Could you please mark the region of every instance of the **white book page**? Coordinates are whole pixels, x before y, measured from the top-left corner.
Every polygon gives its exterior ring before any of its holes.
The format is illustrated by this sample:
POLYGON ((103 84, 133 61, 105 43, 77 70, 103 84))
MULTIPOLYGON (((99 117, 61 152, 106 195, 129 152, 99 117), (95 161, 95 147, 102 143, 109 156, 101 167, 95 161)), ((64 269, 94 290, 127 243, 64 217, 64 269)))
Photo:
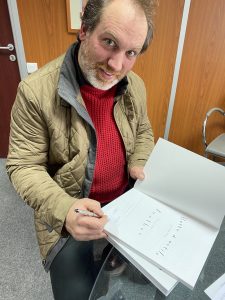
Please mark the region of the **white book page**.
POLYGON ((193 288, 197 280, 201 270, 217 235, 218 231, 204 225, 173 209, 159 202, 135 189, 132 189, 103 208, 104 212, 109 218, 109 222, 105 225, 105 230, 109 235, 118 239, 128 247, 142 255, 148 260, 166 271, 191 288, 193 288))
POLYGON ((205 290, 205 292, 209 297, 210 299, 217 300, 224 300, 225 298, 225 274, 224 274, 219 278, 205 290))
POLYGON ((139 181, 135 183, 135 188, 152 197, 204 222, 218 229, 219 229, 225 213, 225 167, 194 153, 160 138, 144 168, 146 177, 144 181, 139 181))
POLYGON ((124 255, 127 259, 131 261, 133 265, 149 279, 163 294, 167 296, 173 289, 176 285, 177 285, 178 281, 169 275, 147 260, 119 242, 116 238, 110 237, 108 239, 110 243, 124 255))

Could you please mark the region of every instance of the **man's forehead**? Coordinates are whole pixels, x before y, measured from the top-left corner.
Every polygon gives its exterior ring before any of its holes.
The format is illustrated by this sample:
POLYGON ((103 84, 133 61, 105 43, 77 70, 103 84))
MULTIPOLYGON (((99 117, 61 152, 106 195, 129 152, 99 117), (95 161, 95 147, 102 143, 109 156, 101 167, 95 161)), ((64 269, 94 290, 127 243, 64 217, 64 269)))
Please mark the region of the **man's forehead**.
POLYGON ((100 20, 100 24, 102 21, 106 22, 111 20, 112 21, 118 22, 121 26, 122 27, 127 25, 131 27, 131 30, 133 27, 137 27, 139 22, 143 23, 144 21, 144 26, 148 27, 147 26, 147 21, 145 13, 143 9, 139 6, 135 5, 132 1, 128 0, 113 0, 103 9, 102 14, 100 20), (127 5, 128 2, 133 5, 127 5))
POLYGON ((145 14, 143 10, 135 1, 129 0, 112 0, 107 2, 102 12, 102 18, 104 15, 113 14, 117 14, 121 13, 127 16, 128 17, 133 15, 140 14, 144 15, 145 14))
POLYGON ((125 9, 123 1, 127 2, 127 0, 120 1, 114 0, 105 8, 101 18, 100 22, 97 27, 97 31, 102 34, 107 34, 112 36, 116 41, 121 43, 125 42, 130 45, 134 48, 142 48, 145 39, 147 34, 147 21, 144 13, 141 9, 137 11, 136 7, 130 7, 125 9))

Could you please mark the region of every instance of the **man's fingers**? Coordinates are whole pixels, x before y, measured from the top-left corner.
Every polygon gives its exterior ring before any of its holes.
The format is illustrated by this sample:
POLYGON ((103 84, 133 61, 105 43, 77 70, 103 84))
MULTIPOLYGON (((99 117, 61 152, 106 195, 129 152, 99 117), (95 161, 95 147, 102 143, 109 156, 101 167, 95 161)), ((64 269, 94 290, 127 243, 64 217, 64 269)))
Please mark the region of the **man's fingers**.
POLYGON ((102 217, 101 218, 85 216, 81 215, 77 218, 77 224, 81 227, 83 227, 89 230, 97 230, 102 231, 104 228, 104 226, 107 222, 107 216, 105 215, 102 217))
POLYGON ((77 234, 74 236, 73 236, 76 240, 81 241, 97 240, 99 239, 106 238, 107 238, 107 237, 106 233, 102 232, 100 233, 98 233, 94 234, 94 233, 90 235, 91 234, 80 234, 82 235, 77 234))
POLYGON ((96 201, 92 201, 94 202, 90 202, 86 205, 86 209, 94 213, 100 217, 102 217, 104 214, 104 212, 102 211, 100 203, 96 201))
POLYGON ((132 167, 130 170, 130 176, 134 179, 144 180, 145 176, 144 172, 143 167, 132 167))
POLYGON ((95 200, 91 200, 87 198, 85 198, 84 197, 83 202, 79 203, 79 206, 81 205, 81 207, 76 207, 79 208, 81 208, 87 210, 96 214, 100 217, 101 217, 105 214, 104 213, 101 208, 101 206, 99 202, 95 200))
POLYGON ((86 216, 79 214, 78 214, 76 218, 76 226, 73 226, 71 233, 76 240, 92 240, 106 237, 106 235, 103 231, 105 225, 107 221, 107 216, 105 215, 101 218, 86 216))
POLYGON ((65 225, 67 230, 75 239, 80 241, 97 239, 106 237, 106 235, 103 231, 105 225, 107 221, 107 216, 103 212, 101 208, 100 203, 94 200, 86 198, 84 198, 76 201, 70 209, 67 215, 65 225), (75 211, 75 209, 85 210, 87 211, 94 212, 98 217, 90 216, 86 216, 83 214, 75 211))

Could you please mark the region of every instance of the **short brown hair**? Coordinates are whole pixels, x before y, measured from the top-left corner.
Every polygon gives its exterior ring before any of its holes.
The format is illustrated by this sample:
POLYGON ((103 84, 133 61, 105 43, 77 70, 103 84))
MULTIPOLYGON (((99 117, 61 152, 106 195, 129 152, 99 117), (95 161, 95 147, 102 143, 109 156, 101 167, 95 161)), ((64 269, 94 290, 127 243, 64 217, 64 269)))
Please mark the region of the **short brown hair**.
MULTIPOLYGON (((88 0, 86 5, 81 20, 82 18, 82 23, 86 28, 88 31, 92 32, 96 27, 99 24, 103 9, 113 0, 88 0)), ((158 0, 131 0, 134 4, 140 6, 138 7, 142 8, 145 14, 148 26, 148 30, 146 38, 142 48, 141 53, 143 53, 148 47, 153 37, 153 32, 154 28, 153 21, 153 17, 158 0)))

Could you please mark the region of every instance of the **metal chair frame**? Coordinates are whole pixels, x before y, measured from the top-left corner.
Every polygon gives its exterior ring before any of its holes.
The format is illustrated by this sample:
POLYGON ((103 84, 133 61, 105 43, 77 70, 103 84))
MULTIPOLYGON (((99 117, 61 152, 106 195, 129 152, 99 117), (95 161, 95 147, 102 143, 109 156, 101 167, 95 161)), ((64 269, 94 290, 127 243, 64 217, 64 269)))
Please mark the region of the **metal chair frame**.
MULTIPOLYGON (((225 116, 225 111, 223 109, 216 107, 211 109, 206 113, 206 117, 203 123, 202 134, 202 140, 203 144, 205 147, 205 156, 208 157, 208 154, 212 154, 211 155, 220 157, 225 158, 225 152, 223 157, 223 155, 218 155, 212 152, 207 152, 207 148, 215 139, 210 143, 207 143, 206 136, 206 132, 208 117, 209 119, 210 115, 216 112, 216 113, 220 113, 223 116, 225 116)), ((220 136, 216 138, 217 139, 221 137, 225 134, 221 134, 220 136)))

